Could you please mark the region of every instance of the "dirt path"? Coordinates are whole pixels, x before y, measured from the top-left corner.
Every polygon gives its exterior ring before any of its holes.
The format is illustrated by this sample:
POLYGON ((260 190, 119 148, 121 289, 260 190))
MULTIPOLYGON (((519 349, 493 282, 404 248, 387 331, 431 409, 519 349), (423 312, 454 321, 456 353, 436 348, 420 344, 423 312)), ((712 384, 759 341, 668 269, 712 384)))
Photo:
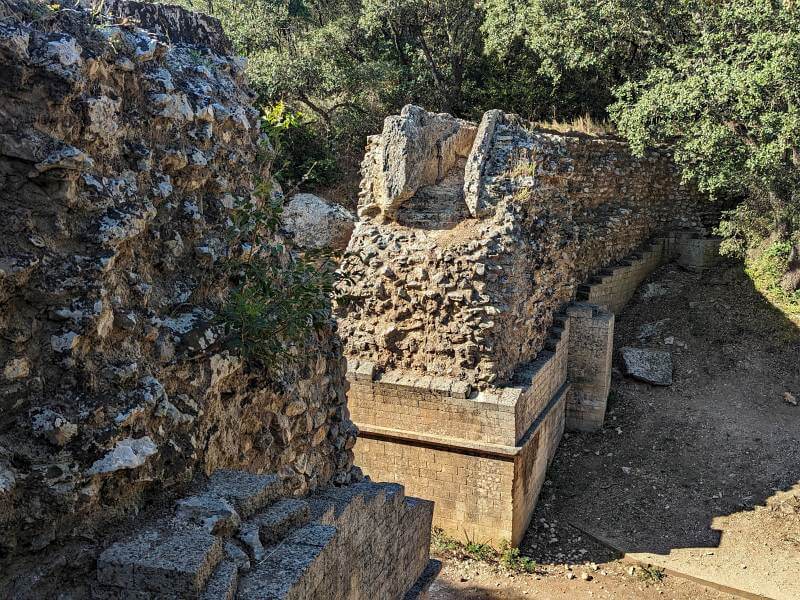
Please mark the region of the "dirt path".
POLYGON ((739 266, 723 265, 700 276, 668 266, 655 273, 617 319, 614 347, 637 346, 672 350, 675 369, 673 386, 658 389, 615 374, 605 427, 596 434, 567 434, 558 451, 521 550, 542 565, 540 579, 526 575, 511 578, 493 573, 465 576, 458 565, 447 563, 433 598, 587 598, 592 591, 595 597, 636 598, 718 598, 730 596, 669 575, 657 585, 627 574, 627 566, 613 560, 614 553, 591 537, 602 539, 643 560, 714 583, 776 599, 800 599, 800 408, 784 401, 785 391, 800 399, 800 345, 798 329, 771 308, 753 288, 739 266), (599 564, 592 581, 565 578, 564 567, 588 562, 599 564), (482 590, 467 593, 470 585, 482 590))

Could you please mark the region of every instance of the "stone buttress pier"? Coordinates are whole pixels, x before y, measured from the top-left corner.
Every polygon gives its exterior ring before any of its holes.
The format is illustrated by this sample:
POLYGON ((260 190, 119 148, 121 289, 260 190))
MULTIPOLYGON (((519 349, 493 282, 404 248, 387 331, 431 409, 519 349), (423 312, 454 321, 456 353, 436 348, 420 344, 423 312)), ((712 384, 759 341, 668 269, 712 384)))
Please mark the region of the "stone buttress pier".
POLYGON ((611 138, 549 133, 501 111, 487 111, 479 125, 407 105, 400 115, 387 118, 381 135, 370 137, 364 162, 358 222, 341 268, 347 277, 339 310, 348 368, 350 415, 360 430, 355 461, 373 479, 402 483, 410 494, 435 501, 434 524, 458 538, 519 544, 527 527, 546 473, 565 428, 590 431, 602 426, 610 386, 614 317, 642 280, 664 261, 677 259, 688 268, 703 268, 715 255, 717 242, 706 238, 708 211, 691 189, 683 186, 667 149, 656 149, 637 159, 622 142, 611 138))

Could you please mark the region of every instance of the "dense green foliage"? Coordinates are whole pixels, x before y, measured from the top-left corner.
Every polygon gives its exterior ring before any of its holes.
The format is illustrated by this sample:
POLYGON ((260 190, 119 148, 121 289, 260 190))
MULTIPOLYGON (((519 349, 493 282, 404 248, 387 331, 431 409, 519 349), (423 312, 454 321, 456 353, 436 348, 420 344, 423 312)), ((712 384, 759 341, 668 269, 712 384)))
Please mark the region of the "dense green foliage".
POLYGON ((800 11, 791 4, 767 0, 735 0, 728 2, 693 2, 693 18, 684 24, 689 42, 674 47, 640 79, 621 85, 616 90, 619 100, 611 109, 620 130, 638 150, 655 141, 670 141, 676 144, 676 158, 688 179, 695 180, 701 189, 717 196, 766 195, 781 235, 789 236, 798 227, 797 195, 800 187, 800 11))
POLYGON ((795 0, 340 0, 204 0, 194 6, 218 16, 239 50, 250 58, 250 78, 265 104, 286 103, 276 118, 302 114, 279 174, 282 182, 322 186, 354 174, 367 135, 379 131, 381 120, 408 102, 474 119, 487 109, 499 107, 531 120, 570 119, 586 115, 602 121, 608 117, 638 152, 651 143, 672 143, 684 175, 710 196, 726 199, 739 207, 727 214, 720 228, 727 251, 745 256, 768 238, 790 246, 783 268, 795 274, 781 283, 790 295, 800 283, 800 108, 800 10, 795 0))
MULTIPOLYGON (((468 118, 479 118, 483 111, 499 106, 532 119, 570 118, 588 113, 602 119, 611 98, 609 85, 587 78, 581 70, 558 75, 533 51, 520 44, 511 51, 495 52, 486 11, 480 4, 464 0, 179 0, 183 5, 218 16, 238 51, 249 58, 248 75, 264 104, 284 102, 290 112, 301 112, 309 126, 294 133, 299 137, 290 152, 301 155, 310 167, 305 150, 309 145, 319 164, 313 170, 311 183, 320 186, 346 176, 360 161, 366 136, 380 130, 384 116, 397 112, 405 103, 415 103, 434 111, 444 111, 468 118), (323 159, 334 159, 338 169, 323 159)), ((289 180, 295 181, 308 171, 297 165, 289 180)))

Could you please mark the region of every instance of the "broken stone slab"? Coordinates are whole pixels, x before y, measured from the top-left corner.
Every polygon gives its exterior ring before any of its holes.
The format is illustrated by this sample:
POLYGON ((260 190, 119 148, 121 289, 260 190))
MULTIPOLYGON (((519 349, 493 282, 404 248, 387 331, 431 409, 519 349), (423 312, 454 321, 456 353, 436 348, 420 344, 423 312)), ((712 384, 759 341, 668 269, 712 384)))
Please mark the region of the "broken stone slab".
POLYGON ((667 386, 672 384, 673 367, 671 353, 666 351, 626 347, 621 349, 625 374, 635 379, 649 383, 653 385, 667 386))
POLYGON ((200 526, 213 534, 218 535, 230 536, 239 528, 241 521, 240 517, 230 502, 222 498, 202 495, 180 499, 176 504, 176 519, 200 526))
POLYGON ((109 473, 125 469, 133 469, 144 465, 148 458, 158 452, 158 447, 148 435, 141 438, 127 438, 117 443, 114 449, 98 460, 86 471, 86 475, 109 473))
POLYGON ((173 597, 197 597, 223 556, 223 541, 204 529, 190 526, 182 522, 165 522, 156 528, 140 534, 132 540, 112 545, 99 556, 97 566, 98 582, 102 585, 129 591, 146 592, 156 595, 164 594, 173 597))
POLYGON ((246 518, 270 504, 282 494, 284 487, 280 478, 273 474, 256 474, 231 470, 216 470, 209 479, 204 495, 223 498, 231 503, 242 518, 246 518))

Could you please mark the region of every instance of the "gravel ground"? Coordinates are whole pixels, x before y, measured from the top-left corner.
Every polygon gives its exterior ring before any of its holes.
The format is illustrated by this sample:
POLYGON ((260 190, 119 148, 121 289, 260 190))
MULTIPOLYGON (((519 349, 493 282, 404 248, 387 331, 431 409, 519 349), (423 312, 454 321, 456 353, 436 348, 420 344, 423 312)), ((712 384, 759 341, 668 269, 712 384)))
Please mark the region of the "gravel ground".
POLYGON ((488 565, 445 560, 445 568, 432 592, 433 598, 585 598, 590 596, 620 598, 728 598, 727 594, 669 574, 656 583, 622 563, 608 544, 641 558, 656 557, 669 569, 722 585, 775 598, 800 598, 797 566, 800 562, 800 408, 789 401, 800 396, 800 331, 762 299, 737 264, 724 263, 709 272, 693 275, 671 264, 655 272, 618 317, 615 333, 615 368, 605 427, 594 434, 566 434, 556 455, 521 550, 539 564, 537 574, 510 576, 488 565), (671 387, 655 387, 622 376, 619 350, 623 345, 671 351, 675 376, 671 387), (580 578, 587 571, 591 581, 580 578))

